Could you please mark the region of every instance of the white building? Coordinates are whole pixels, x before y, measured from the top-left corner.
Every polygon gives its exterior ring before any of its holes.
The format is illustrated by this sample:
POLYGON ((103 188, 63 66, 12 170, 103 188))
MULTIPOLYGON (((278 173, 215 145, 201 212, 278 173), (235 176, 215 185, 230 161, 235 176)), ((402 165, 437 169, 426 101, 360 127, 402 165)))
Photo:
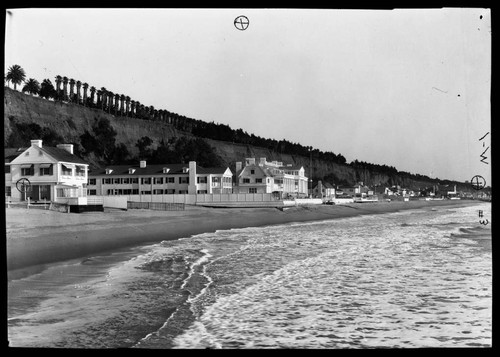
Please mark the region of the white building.
POLYGON ((50 201, 67 203, 69 198, 86 197, 86 189, 88 165, 85 161, 73 154, 73 144, 61 144, 56 147, 42 146, 42 140, 31 140, 31 146, 21 152, 11 161, 5 163, 5 177, 6 195, 11 202, 25 201, 29 198, 32 202, 43 201, 50 201))
POLYGON ((139 165, 112 165, 90 172, 87 188, 89 196, 134 195, 194 194, 209 194, 232 193, 232 171, 228 168, 204 168, 197 165, 195 161, 191 161, 187 164, 158 164, 148 165, 146 161, 140 161, 139 165))
POLYGON ((275 161, 269 162, 264 158, 260 158, 258 164, 255 158, 246 158, 244 168, 241 162, 236 162, 236 173, 237 177, 236 182, 235 192, 240 193, 272 193, 281 198, 288 196, 303 196, 307 195, 308 185, 307 177, 303 176, 305 171, 303 167, 295 167, 291 165, 284 166, 282 162, 275 161))

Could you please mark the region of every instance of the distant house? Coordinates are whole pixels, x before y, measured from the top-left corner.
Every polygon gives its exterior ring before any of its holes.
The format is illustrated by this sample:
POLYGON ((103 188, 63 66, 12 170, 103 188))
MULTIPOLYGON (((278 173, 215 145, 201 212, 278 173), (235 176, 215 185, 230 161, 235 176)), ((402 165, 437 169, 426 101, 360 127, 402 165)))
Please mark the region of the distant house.
POLYGON ((244 167, 241 162, 236 162, 236 185, 234 189, 235 193, 272 193, 281 198, 289 196, 299 197, 307 195, 308 189, 308 181, 304 174, 305 171, 303 167, 296 167, 292 165, 285 165, 281 162, 275 161, 269 162, 264 158, 260 158, 258 163, 255 158, 246 158, 244 167))
POLYGON ((25 201, 29 199, 34 202, 41 201, 67 202, 69 198, 87 197, 85 186, 87 182, 88 165, 85 161, 73 154, 73 144, 60 144, 55 147, 43 146, 42 140, 31 140, 31 146, 23 150, 6 150, 5 175, 6 196, 13 202, 25 201))
POLYGON ((335 198, 336 191, 335 186, 330 183, 326 182, 318 181, 317 185, 313 188, 313 197, 328 198, 335 198))
POLYGON ((187 164, 158 164, 148 165, 146 161, 140 161, 139 165, 112 165, 90 172, 87 188, 89 196, 96 195, 100 196, 125 195, 153 195, 176 194, 209 194, 232 193, 232 172, 228 167, 204 168, 191 161, 187 164))

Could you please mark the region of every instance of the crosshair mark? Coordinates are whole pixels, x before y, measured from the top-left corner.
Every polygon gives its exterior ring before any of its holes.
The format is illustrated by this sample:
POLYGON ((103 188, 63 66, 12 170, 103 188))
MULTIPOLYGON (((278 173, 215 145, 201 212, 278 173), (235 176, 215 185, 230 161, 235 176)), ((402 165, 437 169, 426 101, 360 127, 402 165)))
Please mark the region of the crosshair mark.
POLYGON ((486 183, 485 179, 481 176, 479 175, 475 175, 471 180, 471 185, 473 189, 477 190, 481 190, 485 187, 486 183))
POLYGON ((246 16, 242 15, 235 18, 234 23, 234 25, 238 30, 242 31, 246 30, 249 26, 249 20, 246 16))

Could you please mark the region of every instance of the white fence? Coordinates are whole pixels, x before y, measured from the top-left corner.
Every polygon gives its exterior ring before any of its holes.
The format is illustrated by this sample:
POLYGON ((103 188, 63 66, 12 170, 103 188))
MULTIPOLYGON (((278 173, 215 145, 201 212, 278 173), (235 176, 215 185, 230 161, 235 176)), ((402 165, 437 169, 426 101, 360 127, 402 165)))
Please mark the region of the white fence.
POLYGON ((305 199, 285 200, 283 202, 285 206, 289 206, 308 205, 319 205, 323 204, 323 200, 319 198, 305 198, 305 199))
POLYGON ((179 203, 191 205, 201 205, 213 203, 229 203, 236 204, 238 203, 281 202, 270 193, 260 193, 250 194, 246 194, 176 194, 154 195, 134 195, 112 196, 100 196, 105 198, 118 197, 124 197, 127 201, 136 202, 152 202, 175 203, 179 203))

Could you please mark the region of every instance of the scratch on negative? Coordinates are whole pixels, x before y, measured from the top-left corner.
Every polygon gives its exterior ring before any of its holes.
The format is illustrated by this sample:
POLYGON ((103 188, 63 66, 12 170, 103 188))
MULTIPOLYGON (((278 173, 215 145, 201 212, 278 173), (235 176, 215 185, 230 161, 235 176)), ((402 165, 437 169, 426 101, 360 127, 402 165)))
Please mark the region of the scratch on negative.
POLYGON ((446 91, 444 91, 438 88, 434 87, 431 88, 434 89, 444 93, 449 93, 446 91))

